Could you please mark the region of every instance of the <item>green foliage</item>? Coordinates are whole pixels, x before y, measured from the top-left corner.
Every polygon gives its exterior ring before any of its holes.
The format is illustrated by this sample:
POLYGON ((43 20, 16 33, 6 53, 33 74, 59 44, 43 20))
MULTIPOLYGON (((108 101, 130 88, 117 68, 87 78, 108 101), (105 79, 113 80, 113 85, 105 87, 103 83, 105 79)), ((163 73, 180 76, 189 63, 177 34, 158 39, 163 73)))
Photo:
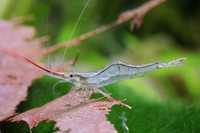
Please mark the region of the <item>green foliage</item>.
POLYGON ((121 107, 113 107, 113 108, 112 112, 108 115, 109 120, 113 123, 120 133, 124 133, 122 122, 119 117, 120 117, 122 112, 124 112, 127 120, 127 124, 129 128, 129 132, 144 133, 146 132, 155 133, 171 132, 174 133, 185 133, 192 132, 196 133, 199 131, 200 127, 198 123, 200 122, 200 117, 199 113, 200 109, 198 104, 193 104, 191 105, 179 103, 173 100, 163 102, 159 101, 159 102, 154 99, 145 98, 145 95, 137 95, 136 93, 129 91, 132 89, 125 86, 115 85, 117 86, 113 86, 110 88, 112 91, 114 96, 121 99, 126 98, 127 103, 133 107, 133 109, 131 110, 125 109, 121 107), (118 90, 116 93, 116 89, 118 90))
MULTIPOLYGON (((75 68, 78 71, 90 71, 97 70, 114 61, 119 60, 134 64, 139 64, 153 62, 159 60, 164 61, 179 57, 186 57, 187 61, 185 65, 180 67, 167 69, 146 75, 141 78, 125 81, 106 87, 111 94, 117 99, 127 99, 125 102, 132 106, 134 110, 130 110, 120 107, 114 107, 108 118, 114 125, 120 133, 125 133, 126 131, 122 125, 120 117, 123 111, 127 119, 127 123, 130 133, 198 133, 200 129, 200 108, 199 104, 200 94, 200 71, 199 34, 200 36, 199 22, 200 18, 198 13, 200 8, 198 2, 192 1, 180 1, 170 1, 163 5, 155 9, 146 16, 143 27, 134 33, 128 32, 129 25, 124 25, 110 31, 89 39, 79 46, 74 47, 67 49, 66 60, 72 59, 79 50, 81 55, 75 68)), ((9 0, 0 2, 0 18, 10 19, 17 16, 33 17, 33 20, 28 20, 26 23, 37 28, 38 32, 38 36, 47 35, 51 38, 47 47, 54 44, 68 40, 87 31, 93 30, 100 25, 104 24, 113 20, 118 16, 120 12, 129 9, 138 5, 142 1, 120 0, 114 0, 110 1, 104 0, 99 1, 95 0, 91 0, 89 6, 81 19, 76 31, 72 34, 73 29, 81 10, 86 2, 86 0, 61 0, 57 1, 49 0, 21 0, 13 1, 9 0)), ((23 112, 29 109, 40 106, 54 99, 67 93, 71 86, 68 84, 60 84, 53 89, 53 87, 58 80, 46 76, 38 80, 34 81, 29 90, 28 96, 26 101, 19 105, 17 112, 23 112)), ((26 124, 4 124, 2 131, 11 133, 18 132, 28 132, 26 124)), ((53 123, 42 123, 32 130, 36 133, 45 133, 52 132, 53 128, 53 123)), ((63 48, 50 56, 63 56, 63 48)))
POLYGON ((50 101, 54 100, 56 98, 61 96, 65 94, 70 90, 71 86, 71 85, 64 83, 60 82, 57 79, 45 76, 41 79, 35 81, 31 87, 30 86, 28 95, 27 100, 21 103, 18 107, 17 113, 18 112, 23 112, 35 107, 41 106, 49 102, 50 101))

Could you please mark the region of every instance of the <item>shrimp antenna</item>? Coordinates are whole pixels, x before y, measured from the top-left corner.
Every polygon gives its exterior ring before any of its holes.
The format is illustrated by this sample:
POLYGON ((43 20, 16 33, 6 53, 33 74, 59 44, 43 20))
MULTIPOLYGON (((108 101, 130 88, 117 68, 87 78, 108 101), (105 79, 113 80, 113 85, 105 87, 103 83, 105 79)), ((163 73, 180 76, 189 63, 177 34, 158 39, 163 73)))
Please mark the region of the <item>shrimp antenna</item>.
POLYGON ((23 60, 33 65, 41 70, 42 70, 47 73, 54 76, 62 78, 64 78, 64 73, 57 72, 47 68, 43 66, 38 63, 37 63, 29 58, 24 56, 25 55, 22 55, 14 51, 8 49, 0 48, 0 52, 13 57, 14 58, 22 59, 23 60))

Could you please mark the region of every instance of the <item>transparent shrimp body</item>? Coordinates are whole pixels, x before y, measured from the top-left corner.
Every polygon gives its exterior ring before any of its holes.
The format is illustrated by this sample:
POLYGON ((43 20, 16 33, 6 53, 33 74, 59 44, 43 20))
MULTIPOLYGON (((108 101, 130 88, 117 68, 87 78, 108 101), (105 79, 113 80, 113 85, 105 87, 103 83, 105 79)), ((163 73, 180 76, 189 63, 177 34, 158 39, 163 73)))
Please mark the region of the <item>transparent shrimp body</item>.
POLYGON ((78 80, 74 80, 74 82, 73 82, 75 85, 91 87, 98 88, 111 84, 118 81, 132 78, 144 75, 145 73, 153 71, 158 69, 175 66, 181 64, 182 64, 185 59, 186 58, 181 58, 165 63, 161 63, 157 62, 149 64, 143 65, 132 65, 126 64, 122 62, 114 63, 108 66, 101 70, 96 72, 84 73, 78 73, 74 74, 74 76, 79 77, 78 80))

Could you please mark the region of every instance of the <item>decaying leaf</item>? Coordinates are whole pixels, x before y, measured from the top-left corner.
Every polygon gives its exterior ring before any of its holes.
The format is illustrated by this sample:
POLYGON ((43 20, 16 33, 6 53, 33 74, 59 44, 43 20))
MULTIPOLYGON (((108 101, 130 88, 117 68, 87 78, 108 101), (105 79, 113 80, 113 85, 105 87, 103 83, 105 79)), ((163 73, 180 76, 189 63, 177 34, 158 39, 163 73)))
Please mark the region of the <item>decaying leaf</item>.
MULTIPOLYGON (((8 117, 14 114, 15 113, 15 109, 18 104, 25 99, 27 95, 27 91, 28 87, 29 87, 34 79, 41 75, 41 72, 39 71, 29 64, 22 62, 0 53, 0 120, 6 119, 8 117)), ((14 22, 0 21, 0 47, 3 48, 7 48, 12 49, 30 57, 36 57, 36 55, 39 55, 40 51, 40 43, 37 39, 33 39, 35 32, 34 28, 18 25, 17 26, 14 22), (37 52, 39 54, 34 54, 37 52)))
POLYGON ((99 101, 89 100, 88 97, 88 93, 81 93, 81 94, 74 89, 71 92, 66 95, 51 102, 41 107, 30 110, 24 113, 20 114, 16 116, 11 119, 13 121, 23 121, 27 122, 30 128, 32 128, 36 126, 39 122, 44 121, 56 121, 56 127, 60 128, 59 129, 59 133, 69 132, 72 133, 94 133, 92 132, 99 133, 114 133, 116 132, 114 128, 106 119, 106 115, 109 111, 109 110, 112 106, 113 105, 118 103, 113 102, 103 101, 99 101))
MULTIPOLYGON (((8 119, 14 121, 24 121, 28 123, 30 129, 36 126, 39 122, 44 121, 55 121, 60 133, 68 132, 77 133, 88 133, 92 132, 103 133, 113 133, 117 131, 114 128, 106 119, 106 115, 114 104, 121 104, 113 101, 98 101, 88 99, 92 92, 83 90, 82 94, 75 89, 66 95, 55 100, 45 105, 14 116, 8 119)), ((42 72, 38 69, 30 64, 19 60, 3 53, 0 53, 0 114, 0 121, 4 120, 11 116, 15 114, 15 110, 17 105, 26 98, 27 94, 27 88, 31 85, 32 81, 42 75, 42 72)), ((40 53, 42 53, 42 50, 40 46, 40 41, 36 39, 34 41, 32 38, 34 34, 34 29, 29 27, 21 26, 17 24, 10 22, 0 21, 0 49, 9 49, 16 52, 21 54, 27 57, 34 57, 34 60, 39 57, 40 53)))

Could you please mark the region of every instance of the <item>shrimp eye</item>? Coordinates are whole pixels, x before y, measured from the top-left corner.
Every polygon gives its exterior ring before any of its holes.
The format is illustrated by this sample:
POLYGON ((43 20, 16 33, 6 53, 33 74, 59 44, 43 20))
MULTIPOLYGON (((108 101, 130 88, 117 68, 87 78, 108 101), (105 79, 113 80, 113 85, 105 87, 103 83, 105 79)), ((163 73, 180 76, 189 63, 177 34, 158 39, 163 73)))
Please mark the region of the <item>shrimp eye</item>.
POLYGON ((71 78, 74 76, 71 74, 68 76, 71 78))

